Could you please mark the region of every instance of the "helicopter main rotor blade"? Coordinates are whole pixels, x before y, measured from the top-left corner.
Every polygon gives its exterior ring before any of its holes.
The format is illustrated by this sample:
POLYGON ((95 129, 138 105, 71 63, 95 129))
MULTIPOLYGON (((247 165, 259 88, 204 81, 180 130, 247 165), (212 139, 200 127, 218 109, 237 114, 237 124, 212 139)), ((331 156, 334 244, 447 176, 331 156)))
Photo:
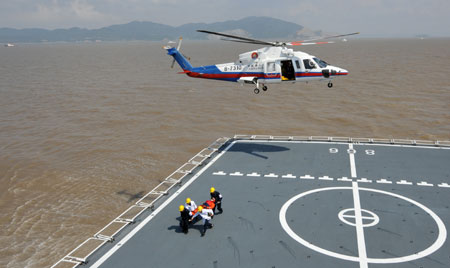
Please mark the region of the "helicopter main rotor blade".
MULTIPOLYGON (((204 30, 197 30, 197 32, 199 32, 216 35, 221 36, 222 36, 239 40, 241 40, 249 42, 254 42, 258 44, 265 45, 276 46, 276 44, 274 43, 264 41, 253 39, 243 37, 227 34, 216 32, 204 30)), ((232 40, 228 40, 226 41, 230 41, 232 40)))
MULTIPOLYGON (((228 39, 222 38, 219 40, 234 42, 244 43, 251 44, 263 45, 267 45, 267 42, 256 42, 250 41, 238 40, 228 39)), ((274 45, 273 42, 272 45, 274 45)))
POLYGON ((342 37, 354 35, 359 34, 359 32, 354 32, 356 33, 351 33, 347 34, 337 35, 331 36, 321 37, 310 39, 298 41, 290 42, 288 43, 301 43, 313 41, 324 40, 329 39, 342 37))
POLYGON ((316 45, 327 44, 336 43, 333 41, 317 42, 306 42, 299 41, 295 42, 290 42, 284 43, 288 46, 292 46, 309 45, 316 45))
POLYGON ((222 39, 220 40, 228 41, 244 43, 261 45, 276 46, 290 46, 309 45, 313 45, 335 43, 331 41, 315 42, 310 41, 316 41, 334 38, 349 36, 359 34, 359 32, 352 33, 339 35, 329 36, 311 39, 298 41, 288 42, 270 42, 238 36, 222 33, 204 30, 196 30, 199 32, 216 35, 226 37, 230 39, 222 39))

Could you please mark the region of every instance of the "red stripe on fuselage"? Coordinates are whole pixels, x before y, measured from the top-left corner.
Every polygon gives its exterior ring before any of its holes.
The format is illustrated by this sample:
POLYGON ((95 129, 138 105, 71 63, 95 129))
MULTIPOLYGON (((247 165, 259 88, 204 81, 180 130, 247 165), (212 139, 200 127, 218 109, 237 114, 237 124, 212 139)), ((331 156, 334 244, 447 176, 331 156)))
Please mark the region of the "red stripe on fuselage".
POLYGON ((323 76, 322 73, 296 73, 296 77, 314 77, 323 76))
POLYGON ((274 75, 266 75, 263 73, 220 73, 212 74, 193 72, 187 73, 188 76, 199 78, 213 79, 232 78, 250 77, 265 78, 280 78, 280 74, 274 75))

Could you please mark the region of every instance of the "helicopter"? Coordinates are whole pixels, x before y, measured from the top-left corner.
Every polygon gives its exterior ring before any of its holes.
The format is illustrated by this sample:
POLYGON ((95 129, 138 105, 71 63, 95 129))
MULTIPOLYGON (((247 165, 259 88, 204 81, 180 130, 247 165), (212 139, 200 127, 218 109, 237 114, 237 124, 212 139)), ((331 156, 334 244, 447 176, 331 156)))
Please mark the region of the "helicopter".
POLYGON ((333 41, 316 41, 359 34, 358 32, 306 40, 291 42, 281 42, 277 41, 273 42, 259 40, 235 35, 205 30, 196 30, 199 32, 221 36, 221 40, 228 41, 251 44, 263 45, 266 47, 240 54, 238 60, 234 62, 213 65, 194 67, 190 64, 189 59, 180 52, 182 38, 180 37, 176 48, 170 45, 176 42, 171 42, 162 48, 167 49, 167 54, 173 57, 171 68, 173 68, 175 61, 179 64, 183 71, 179 73, 196 78, 211 79, 255 85, 254 93, 259 94, 261 89, 267 91, 267 84, 304 82, 313 81, 328 81, 328 87, 331 88, 334 84, 330 81, 336 77, 348 75, 348 71, 342 68, 330 65, 317 57, 301 51, 295 51, 287 46, 314 45, 333 43, 333 41))

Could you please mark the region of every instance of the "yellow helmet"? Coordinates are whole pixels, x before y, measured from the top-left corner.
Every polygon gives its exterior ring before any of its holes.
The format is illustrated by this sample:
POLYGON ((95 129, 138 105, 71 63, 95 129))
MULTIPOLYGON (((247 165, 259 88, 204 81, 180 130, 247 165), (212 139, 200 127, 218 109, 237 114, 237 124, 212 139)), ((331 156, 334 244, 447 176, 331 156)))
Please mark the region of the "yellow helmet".
POLYGON ((210 190, 211 193, 215 192, 215 188, 213 187, 211 187, 210 190))
POLYGON ((182 212, 180 211, 184 211, 184 206, 182 205, 179 206, 179 211, 182 212))
POLYGON ((203 207, 201 206, 200 207, 199 205, 198 210, 200 213, 203 209, 203 207))
POLYGON ((191 199, 190 198, 186 198, 186 202, 188 205, 191 201, 191 199))

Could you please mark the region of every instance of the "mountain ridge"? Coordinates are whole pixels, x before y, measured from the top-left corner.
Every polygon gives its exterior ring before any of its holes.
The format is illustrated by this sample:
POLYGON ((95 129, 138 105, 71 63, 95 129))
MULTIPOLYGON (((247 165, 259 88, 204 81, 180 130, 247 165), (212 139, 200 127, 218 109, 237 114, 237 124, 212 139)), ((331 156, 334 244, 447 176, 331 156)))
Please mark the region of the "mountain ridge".
POLYGON ((157 41, 175 39, 182 35, 184 39, 200 40, 211 39, 212 37, 196 31, 200 29, 223 32, 233 33, 259 39, 272 39, 305 38, 322 34, 322 31, 312 31, 299 24, 269 17, 257 17, 253 16, 237 20, 230 20, 221 22, 207 23, 189 23, 178 26, 171 26, 159 23, 148 21, 134 21, 123 24, 117 24, 96 29, 88 29, 76 27, 51 30, 36 28, 17 29, 11 28, 0 28, 0 42, 3 43, 70 42, 95 41, 130 41, 134 40, 153 41, 157 41))

